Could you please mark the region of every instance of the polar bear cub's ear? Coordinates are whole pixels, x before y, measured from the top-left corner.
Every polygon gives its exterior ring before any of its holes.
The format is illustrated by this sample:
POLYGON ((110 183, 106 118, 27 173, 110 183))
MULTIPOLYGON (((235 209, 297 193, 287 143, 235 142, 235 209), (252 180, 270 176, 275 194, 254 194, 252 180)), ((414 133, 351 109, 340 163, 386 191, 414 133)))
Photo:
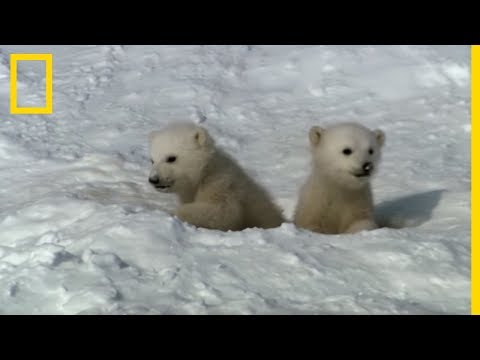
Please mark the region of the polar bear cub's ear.
POLYGON ((310 143, 312 146, 317 146, 320 142, 321 136, 324 130, 324 129, 318 126, 314 126, 310 129, 309 133, 309 137, 310 143))
POLYGON ((386 136, 384 132, 382 130, 378 129, 377 129, 375 131, 374 129, 374 134, 375 134, 378 145, 381 147, 384 145, 386 136))
POLYGON ((202 128, 203 127, 198 126, 195 131, 194 136, 194 141, 201 147, 207 147, 213 145, 213 140, 210 136, 206 129, 202 128))

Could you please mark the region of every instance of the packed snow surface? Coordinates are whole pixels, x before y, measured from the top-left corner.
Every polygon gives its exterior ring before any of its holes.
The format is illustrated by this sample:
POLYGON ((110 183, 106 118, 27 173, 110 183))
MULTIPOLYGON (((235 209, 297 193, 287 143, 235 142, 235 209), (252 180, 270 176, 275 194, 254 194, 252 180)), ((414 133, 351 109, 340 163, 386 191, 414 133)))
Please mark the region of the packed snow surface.
MULTIPOLYGON (((0 45, 0 314, 465 314, 470 312, 470 47, 464 46, 50 46, 0 45), (158 193, 149 184, 148 133, 172 122, 188 120, 200 123, 208 129, 219 145, 235 157, 255 179, 267 186, 289 220, 277 229, 224 232, 195 228, 169 215, 176 205, 175 195, 158 193), (372 183, 378 216, 387 228, 350 235, 323 235, 296 228, 291 221, 299 190, 310 170, 308 131, 312 125, 327 125, 345 121, 355 121, 386 132, 386 143, 379 171, 372 183), (53 53, 53 115, 10 115, 10 53, 53 53)), ((44 106, 45 68, 42 62, 20 62, 18 66, 18 106, 44 106)))

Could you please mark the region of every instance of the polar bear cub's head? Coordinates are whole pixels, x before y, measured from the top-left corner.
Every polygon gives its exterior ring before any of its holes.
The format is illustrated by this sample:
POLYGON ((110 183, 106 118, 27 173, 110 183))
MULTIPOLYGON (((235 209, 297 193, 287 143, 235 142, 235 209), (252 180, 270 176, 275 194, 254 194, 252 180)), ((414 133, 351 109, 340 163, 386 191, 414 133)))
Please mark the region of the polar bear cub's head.
POLYGON ((309 136, 315 169, 335 183, 336 183, 348 188, 360 188, 368 184, 371 177, 376 172, 381 156, 381 150, 385 141, 385 135, 383 131, 378 129, 373 131, 357 123, 344 123, 325 128, 315 126, 310 129, 309 136))
POLYGON ((164 192, 179 192, 196 186, 201 179, 201 175, 215 149, 214 142, 208 133, 207 130, 193 123, 179 123, 170 125, 159 131, 154 131, 149 134, 149 148, 152 165, 151 171, 149 177, 149 182, 158 190, 164 192))

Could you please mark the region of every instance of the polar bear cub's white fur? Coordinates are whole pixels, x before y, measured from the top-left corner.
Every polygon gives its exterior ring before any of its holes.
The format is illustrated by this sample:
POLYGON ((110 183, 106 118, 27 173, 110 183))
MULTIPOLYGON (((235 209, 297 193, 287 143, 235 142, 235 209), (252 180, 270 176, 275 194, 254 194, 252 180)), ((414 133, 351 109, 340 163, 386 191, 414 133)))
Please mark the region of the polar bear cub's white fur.
POLYGON ((373 201, 370 180, 377 170, 381 157, 381 150, 385 141, 385 135, 383 131, 377 130, 372 131, 359 124, 353 123, 344 123, 323 129, 315 125, 310 129, 309 136, 312 158, 312 172, 301 190, 294 216, 294 222, 297 226, 321 233, 329 234, 352 233, 364 230, 370 230, 378 227, 373 216, 373 201))
POLYGON ((149 138, 152 167, 149 177, 149 181, 158 191, 176 193, 180 203, 175 213, 177 217, 186 222, 199 227, 221 230, 240 230, 253 227, 264 228, 271 228, 280 226, 284 220, 282 213, 272 200, 267 190, 254 181, 231 157, 215 146, 214 141, 205 128, 189 123, 181 123, 167 126, 164 130, 151 132, 149 138))

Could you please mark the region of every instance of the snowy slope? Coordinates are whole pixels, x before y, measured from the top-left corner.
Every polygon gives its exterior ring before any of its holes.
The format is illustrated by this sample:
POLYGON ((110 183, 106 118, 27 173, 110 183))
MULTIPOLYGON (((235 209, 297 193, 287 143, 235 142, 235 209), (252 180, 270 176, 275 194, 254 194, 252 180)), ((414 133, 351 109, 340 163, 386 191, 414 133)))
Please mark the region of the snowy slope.
MULTIPOLYGON (((0 314, 401 314, 470 313, 470 48, 460 46, 24 46, 0 45, 0 314), (199 229, 182 223, 166 213, 175 207, 175 196, 156 193, 148 184, 147 134, 168 122, 185 120, 201 122, 224 148, 269 189, 291 219, 298 191, 309 171, 308 128, 350 119, 386 131, 387 141, 380 170, 373 183, 378 212, 389 228, 354 235, 326 236, 295 228, 290 222, 271 230, 252 229, 228 233, 199 229), (9 109, 9 53, 50 52, 54 57, 54 115, 11 115, 9 109)), ((23 106, 42 105, 44 86, 41 67, 26 63, 19 64, 19 100, 23 106)))

